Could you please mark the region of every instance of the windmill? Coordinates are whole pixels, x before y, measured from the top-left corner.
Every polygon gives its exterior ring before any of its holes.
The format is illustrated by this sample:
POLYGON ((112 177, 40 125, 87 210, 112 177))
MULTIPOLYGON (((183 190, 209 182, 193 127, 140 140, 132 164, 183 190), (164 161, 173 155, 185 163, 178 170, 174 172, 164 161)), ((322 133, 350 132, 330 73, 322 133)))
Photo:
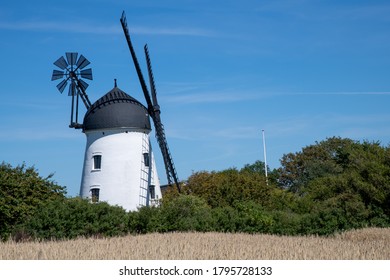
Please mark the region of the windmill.
POLYGON ((144 96, 146 100, 148 112, 152 119, 154 124, 156 137, 163 157, 167 178, 169 185, 175 184, 180 193, 180 187, 179 182, 176 171, 174 165, 172 157, 169 150, 167 141, 166 139, 164 127, 161 120, 160 114, 161 110, 157 100, 157 94, 151 64, 151 62, 147 45, 144 46, 150 84, 151 94, 150 94, 144 78, 134 49, 131 40, 129 31, 127 26, 127 22, 125 12, 123 12, 120 20, 128 45, 134 64, 141 86, 144 96))
POLYGON ((66 52, 66 60, 63 55, 53 63, 62 70, 53 70, 51 81, 62 79, 62 81, 57 85, 57 89, 62 93, 69 84, 68 95, 72 97, 71 108, 71 119, 69 127, 78 129, 82 128, 82 124, 78 124, 78 111, 79 98, 80 96, 87 110, 92 105, 85 91, 89 85, 81 78, 92 80, 92 68, 83 69, 91 63, 81 54, 78 58, 78 53, 74 52, 66 52))
POLYGON ((68 87, 68 95, 72 97, 71 106, 71 118, 69 127, 79 129, 86 135, 86 144, 80 188, 80 197, 89 199, 93 202, 105 201, 112 205, 118 205, 129 211, 137 210, 140 206, 158 205, 162 196, 160 183, 150 139, 151 125, 150 117, 154 124, 156 137, 162 153, 169 185, 175 184, 180 192, 177 175, 169 149, 160 115, 160 107, 158 103, 151 63, 147 46, 145 46, 145 52, 151 90, 150 94, 142 75, 130 38, 124 12, 121 21, 130 49, 146 101, 147 107, 137 100, 118 88, 116 80, 113 88, 93 103, 91 103, 86 92, 88 85, 83 79, 92 80, 92 70, 86 67, 91 63, 82 55, 78 56, 77 52, 68 52, 53 63, 60 69, 53 70, 52 81, 62 80, 57 84, 57 89, 62 93, 68 87), (79 101, 80 97, 87 110, 82 121, 79 121, 79 101))

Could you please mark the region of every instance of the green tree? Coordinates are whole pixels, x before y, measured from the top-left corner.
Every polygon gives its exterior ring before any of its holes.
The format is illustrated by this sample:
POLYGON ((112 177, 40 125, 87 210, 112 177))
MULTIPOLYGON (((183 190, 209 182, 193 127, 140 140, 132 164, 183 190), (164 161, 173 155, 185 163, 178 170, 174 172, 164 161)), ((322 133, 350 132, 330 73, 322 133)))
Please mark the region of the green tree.
POLYGON ((300 209, 305 209, 311 214, 305 216, 304 223, 311 233, 328 234, 335 231, 366 226, 385 226, 390 224, 389 214, 390 188, 390 153, 388 147, 382 147, 379 142, 361 142, 338 138, 330 138, 326 140, 304 148, 296 154, 289 154, 283 157, 280 173, 280 181, 283 186, 301 196, 302 200, 306 205, 300 209))
POLYGON ((218 207, 233 206, 238 201, 243 201, 252 200, 265 206, 268 206, 271 202, 271 194, 277 187, 273 185, 267 185, 264 174, 253 170, 247 166, 240 171, 233 168, 217 172, 198 172, 193 174, 189 177, 186 186, 182 189, 186 192, 202 198, 213 208, 218 207))
POLYGON ((279 175, 278 181, 281 187, 285 188, 294 192, 299 193, 303 190, 302 189, 310 180, 330 174, 332 175, 343 173, 343 166, 339 164, 342 157, 343 152, 355 142, 349 139, 344 139, 337 137, 333 137, 303 148, 302 151, 295 153, 289 153, 283 156, 281 160, 281 167, 278 171, 279 175))
POLYGON ((0 166, 0 237, 4 240, 9 238, 9 236, 15 227, 20 224, 33 215, 38 207, 49 201, 60 199, 64 199, 66 192, 64 188, 56 184, 52 179, 53 174, 46 177, 41 177, 38 172, 34 167, 28 167, 24 164, 14 167, 3 162, 0 166))

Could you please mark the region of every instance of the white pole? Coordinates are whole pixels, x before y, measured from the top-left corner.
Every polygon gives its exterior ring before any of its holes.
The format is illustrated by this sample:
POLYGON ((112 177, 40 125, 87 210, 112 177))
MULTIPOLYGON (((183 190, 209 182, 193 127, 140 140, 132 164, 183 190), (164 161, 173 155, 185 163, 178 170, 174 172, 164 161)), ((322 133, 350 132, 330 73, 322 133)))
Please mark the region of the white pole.
POLYGON ((265 171, 266 183, 268 186, 268 180, 267 163, 266 150, 265 133, 263 128, 262 133, 263 143, 264 159, 264 165, 265 165, 264 167, 265 171))

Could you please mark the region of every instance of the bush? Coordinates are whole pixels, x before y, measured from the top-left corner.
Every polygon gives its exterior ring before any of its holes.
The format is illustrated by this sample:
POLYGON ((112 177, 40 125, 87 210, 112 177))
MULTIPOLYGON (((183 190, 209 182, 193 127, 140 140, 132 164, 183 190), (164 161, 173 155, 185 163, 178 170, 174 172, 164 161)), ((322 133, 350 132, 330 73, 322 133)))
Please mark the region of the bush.
POLYGON ((181 195, 176 198, 162 204, 161 209, 161 222, 163 226, 161 226, 159 231, 209 231, 213 229, 213 218, 211 213, 211 209, 204 200, 198 197, 189 195, 181 195))
POLYGON ((87 237, 113 236, 127 234, 128 216, 123 208, 115 206, 111 206, 103 202, 93 204, 86 200, 79 198, 73 198, 71 199, 55 200, 39 207, 37 212, 26 221, 18 230, 23 232, 37 239, 69 239, 82 236, 87 237))
POLYGON ((224 207, 212 208, 212 214, 214 222, 214 230, 220 232, 236 232, 240 230, 239 227, 240 227, 239 216, 238 211, 232 207, 228 206, 224 207))
POLYGON ((267 233, 271 232, 271 229, 274 223, 272 216, 267 213, 260 204, 253 201, 242 202, 236 203, 236 208, 238 212, 238 225, 237 227, 240 232, 253 233, 267 233))
POLYGON ((128 228, 130 233, 141 234, 152 232, 162 232, 166 231, 161 221, 161 207, 148 207, 144 206, 139 208, 138 211, 128 212, 128 228))
POLYGON ((33 167, 27 167, 23 164, 13 168, 12 166, 3 162, 0 165, 0 239, 6 240, 14 229, 35 213, 37 208, 46 202, 58 199, 64 199, 66 193, 65 188, 59 186, 51 180, 52 174, 45 178, 44 178, 39 175, 37 170, 33 167))
POLYGON ((270 176, 267 184, 264 175, 264 163, 258 161, 241 169, 231 168, 223 171, 197 172, 191 175, 183 186, 181 194, 172 188, 165 193, 162 205, 158 207, 142 207, 137 211, 126 213, 122 208, 110 206, 105 203, 92 204, 80 199, 68 199, 64 198, 65 190, 51 181, 51 176, 42 179, 34 168, 27 168, 23 165, 15 168, 3 163, 0 167, 0 237, 4 240, 14 231, 16 239, 22 240, 31 237, 46 239, 55 238, 60 239, 81 236, 113 236, 128 232, 139 234, 154 232, 185 231, 206 231, 267 233, 293 235, 298 234, 315 234, 326 235, 341 231, 369 226, 390 227, 390 148, 381 146, 378 142, 361 142, 334 137, 304 148, 300 152, 284 155, 281 161, 281 168, 269 172, 270 176))
POLYGON ((270 233, 274 234, 283 235, 294 235, 303 234, 306 232, 305 231, 302 227, 302 219, 303 215, 299 214, 289 211, 274 211, 269 214, 272 216, 273 222, 270 232, 270 233))

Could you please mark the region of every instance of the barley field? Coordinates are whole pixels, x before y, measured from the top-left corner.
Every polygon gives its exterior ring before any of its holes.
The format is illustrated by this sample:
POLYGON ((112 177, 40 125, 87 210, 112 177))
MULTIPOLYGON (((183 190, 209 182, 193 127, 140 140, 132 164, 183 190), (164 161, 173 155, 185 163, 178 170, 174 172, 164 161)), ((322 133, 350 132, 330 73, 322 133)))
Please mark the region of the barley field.
POLYGON ((332 237, 320 237, 312 236, 300 237, 254 234, 208 233, 176 233, 137 235, 130 235, 125 237, 80 239, 65 241, 32 242, 16 243, 12 241, 0 243, 0 260, 16 260, 20 259, 29 260, 39 259, 58 260, 115 260, 119 259, 126 260, 154 260, 158 259, 173 260, 253 260, 258 259, 283 260, 390 260, 390 229, 369 228, 346 232, 332 237))

